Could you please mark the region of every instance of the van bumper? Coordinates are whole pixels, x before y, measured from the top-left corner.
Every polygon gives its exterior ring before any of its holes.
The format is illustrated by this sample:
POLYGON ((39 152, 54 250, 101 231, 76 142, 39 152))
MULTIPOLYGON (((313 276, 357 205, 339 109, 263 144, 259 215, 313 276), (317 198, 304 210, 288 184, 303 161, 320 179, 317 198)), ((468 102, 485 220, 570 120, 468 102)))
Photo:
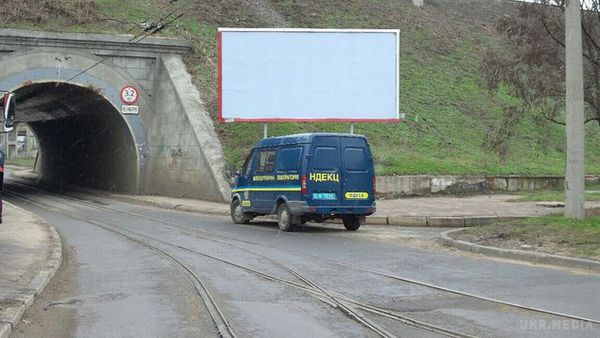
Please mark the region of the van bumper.
POLYGON ((287 204, 293 216, 301 216, 307 214, 330 215, 363 215, 367 216, 373 214, 376 210, 376 206, 375 201, 372 206, 309 206, 306 201, 287 201, 287 204))

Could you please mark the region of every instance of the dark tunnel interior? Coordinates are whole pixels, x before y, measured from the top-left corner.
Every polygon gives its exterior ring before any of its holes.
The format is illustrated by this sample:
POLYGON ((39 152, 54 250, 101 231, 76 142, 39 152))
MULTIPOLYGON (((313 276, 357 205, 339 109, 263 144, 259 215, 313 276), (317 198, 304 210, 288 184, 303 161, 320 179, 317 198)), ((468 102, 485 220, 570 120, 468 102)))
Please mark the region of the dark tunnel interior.
POLYGON ((36 169, 43 180, 61 184, 69 184, 122 192, 134 192, 136 185, 137 162, 134 141, 125 121, 111 103, 91 88, 86 88, 68 84, 45 83, 41 84, 32 84, 16 91, 16 121, 22 123, 28 123, 36 135, 39 143, 39 153, 36 165, 36 169))

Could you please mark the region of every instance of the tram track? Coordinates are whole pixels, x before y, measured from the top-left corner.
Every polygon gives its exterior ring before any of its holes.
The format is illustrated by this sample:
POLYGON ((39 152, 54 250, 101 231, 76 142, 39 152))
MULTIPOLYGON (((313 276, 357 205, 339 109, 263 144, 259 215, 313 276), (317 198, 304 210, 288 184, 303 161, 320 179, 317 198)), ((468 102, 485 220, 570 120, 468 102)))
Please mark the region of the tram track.
MULTIPOLYGON (((180 232, 203 239, 216 240, 222 243, 261 257, 281 267, 302 281, 305 285, 289 281, 231 262, 226 262, 270 280, 298 288, 317 296, 332 306, 338 307, 350 317, 360 322, 357 318, 363 317, 348 307, 347 303, 364 311, 393 319, 403 323, 449 336, 458 337, 473 337, 467 334, 423 322, 403 315, 394 311, 367 304, 323 289, 291 268, 271 257, 264 255, 246 247, 234 244, 233 242, 260 246, 260 244, 220 235, 209 233, 190 226, 168 221, 158 218, 107 206, 100 205, 82 199, 64 195, 59 195, 21 183, 11 182, 46 194, 51 194, 86 206, 140 218, 164 224, 180 232)), ((593 319, 556 312, 504 301, 469 293, 411 279, 385 272, 327 259, 314 255, 310 257, 338 266, 357 270, 407 283, 454 294, 487 302, 542 314, 580 321, 599 325, 600 321, 593 319)), ((188 248, 163 241, 164 245, 174 246, 180 249, 203 255, 207 257, 212 255, 188 248)), ((384 330, 380 333, 375 329, 371 329, 382 337, 389 333, 384 330)), ((212 256, 213 259, 222 260, 217 257, 212 256)), ((143 234, 137 233, 138 236, 147 236, 143 234)), ((159 239, 151 239, 160 242, 159 239)))
MULTIPOLYGON (((196 282, 201 285, 201 289, 197 288, 198 293, 209 311, 211 317, 215 323, 221 337, 236 337, 232 327, 225 318, 221 310, 205 285, 193 270, 172 255, 145 240, 141 240, 125 233, 124 231, 170 246, 181 249, 223 262, 249 271, 275 281, 290 285, 282 280, 267 274, 254 270, 249 269, 240 265, 203 252, 198 251, 177 245, 130 230, 108 222, 99 222, 89 217, 76 216, 73 212, 68 212, 59 208, 48 205, 44 203, 35 202, 19 194, 12 192, 8 192, 7 194, 39 208, 58 213, 68 217, 94 225, 122 236, 133 242, 156 251, 172 260, 179 265, 189 274, 193 277, 195 286, 197 287, 196 282)), ((341 311, 348 316, 384 338, 392 338, 396 336, 349 307, 349 306, 318 286, 313 282, 299 274, 294 272, 297 277, 307 284, 310 288, 299 288, 306 290, 312 289, 329 300, 328 304, 341 311)), ((460 336, 450 335, 454 338, 460 336)))
MULTIPOLYGON (((339 294, 335 294, 322 288, 313 281, 277 260, 252 250, 219 240, 220 242, 265 259, 285 270, 301 281, 304 285, 277 277, 267 273, 215 256, 211 254, 172 243, 128 229, 123 228, 109 222, 93 220, 85 216, 74 216, 73 212, 64 210, 44 203, 35 202, 24 196, 14 192, 8 192, 9 195, 41 208, 96 225, 131 239, 138 243, 144 243, 148 246, 157 247, 131 235, 142 237, 154 242, 169 246, 206 257, 241 269, 277 283, 293 287, 313 295, 318 299, 339 310, 349 317, 382 337, 397 337, 395 335, 352 308, 359 308, 365 311, 395 320, 403 324, 412 326, 449 337, 459 337, 470 338, 474 336, 420 321, 390 310, 364 303, 339 294), (130 235, 126 235, 123 231, 130 233, 130 235), (118 231, 111 228, 118 228, 118 231)), ((27 188, 37 190, 46 194, 51 194, 58 198, 64 199, 93 208, 116 211, 112 208, 99 205, 69 196, 57 195, 50 192, 23 184, 17 184, 27 188)), ((185 235, 199 236, 186 230, 185 235)), ((58 202, 69 205, 59 199, 58 202)), ((144 217, 136 214, 132 216, 144 217)), ((182 229, 174 229, 181 232, 182 229)), ((126 213, 130 212, 120 211, 126 213)))
POLYGON ((207 309, 212 320, 220 336, 224 338, 236 338, 237 336, 218 305, 214 298, 205 284, 193 270, 183 262, 167 252, 147 242, 131 236, 121 231, 112 228, 86 217, 75 216, 73 213, 69 213, 64 211, 60 211, 56 208, 38 203, 12 192, 8 192, 7 194, 39 208, 59 213, 73 219, 88 223, 123 237, 127 240, 154 251, 172 261, 183 270, 186 275, 192 282, 198 296, 207 309))

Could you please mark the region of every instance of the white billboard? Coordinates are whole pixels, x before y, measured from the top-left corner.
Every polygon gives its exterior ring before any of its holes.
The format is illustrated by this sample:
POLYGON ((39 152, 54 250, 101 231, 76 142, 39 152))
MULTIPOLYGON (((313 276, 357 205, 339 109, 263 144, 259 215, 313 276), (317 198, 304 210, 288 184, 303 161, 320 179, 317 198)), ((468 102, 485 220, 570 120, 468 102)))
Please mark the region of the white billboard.
POLYGON ((399 30, 386 29, 366 30, 334 29, 249 29, 219 28, 218 39, 219 58, 218 73, 219 122, 268 122, 287 121, 336 122, 340 121, 389 122, 399 121, 399 30))

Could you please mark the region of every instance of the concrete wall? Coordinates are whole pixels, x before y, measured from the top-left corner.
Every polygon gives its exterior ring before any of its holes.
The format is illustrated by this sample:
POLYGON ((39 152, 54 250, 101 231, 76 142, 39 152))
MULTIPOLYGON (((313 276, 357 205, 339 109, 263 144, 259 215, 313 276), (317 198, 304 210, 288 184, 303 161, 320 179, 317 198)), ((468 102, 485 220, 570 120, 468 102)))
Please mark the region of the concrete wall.
MULTIPOLYGON (((180 57, 191 51, 191 42, 175 39, 149 37, 140 42, 131 44, 131 36, 90 34, 41 32, 10 29, 0 29, 0 88, 18 91, 20 97, 27 97, 27 93, 41 101, 40 92, 34 92, 34 87, 44 83, 62 82, 76 75, 68 84, 91 89, 112 104, 117 114, 121 111, 120 89, 127 84, 139 88, 138 115, 110 115, 116 120, 123 119, 133 141, 121 146, 110 143, 112 148, 133 150, 135 157, 124 155, 103 162, 114 163, 128 161, 135 167, 134 177, 126 178, 127 191, 191 197, 222 201, 228 198, 230 189, 224 176, 225 160, 211 119, 180 57)), ((84 180, 86 171, 94 166, 88 165, 86 150, 82 148, 77 152, 68 152, 69 147, 64 146, 45 126, 57 129, 67 126, 71 131, 92 135, 96 129, 104 129, 100 123, 87 123, 85 119, 72 117, 91 111, 85 105, 88 100, 82 100, 63 114, 64 95, 57 93, 55 97, 48 97, 45 109, 38 111, 18 111, 44 140, 40 139, 40 159, 37 169, 51 177, 64 172, 70 177, 76 174, 82 175, 81 183, 97 186, 112 186, 116 183, 97 174, 89 175, 107 182, 88 182, 84 180), (71 172, 62 167, 71 163, 71 172)), ((121 130, 98 116, 112 130, 121 130)), ((132 170, 120 170, 123 177, 132 170)), ((19 107, 27 106, 23 100, 19 107)), ((68 85, 58 87, 66 90, 68 85)))
MULTIPOLYGON (((403 176, 385 176, 377 177, 377 190, 378 194, 391 197, 398 196, 425 196, 435 194, 448 194, 457 195, 473 193, 483 193, 491 191, 504 191, 508 192, 525 191, 533 191, 543 189, 556 189, 564 187, 564 177, 560 176, 526 176, 510 175, 488 176, 440 176, 418 175, 407 175, 403 176)), ((587 178, 587 182, 594 182, 598 181, 598 176, 591 176, 587 178)))
POLYGON ((154 87, 154 76, 156 72, 156 58, 152 57, 141 57, 119 56, 111 56, 113 57, 108 57, 106 62, 110 62, 117 66, 121 69, 128 72, 146 92, 152 92, 154 87))
POLYGON ((212 120, 205 108, 180 56, 176 55, 167 55, 160 58, 156 84, 153 96, 155 103, 155 113, 148 136, 150 154, 149 173, 146 183, 146 192, 151 193, 190 197, 221 201, 229 199, 230 188, 225 179, 225 162, 220 142, 215 132, 212 120))

